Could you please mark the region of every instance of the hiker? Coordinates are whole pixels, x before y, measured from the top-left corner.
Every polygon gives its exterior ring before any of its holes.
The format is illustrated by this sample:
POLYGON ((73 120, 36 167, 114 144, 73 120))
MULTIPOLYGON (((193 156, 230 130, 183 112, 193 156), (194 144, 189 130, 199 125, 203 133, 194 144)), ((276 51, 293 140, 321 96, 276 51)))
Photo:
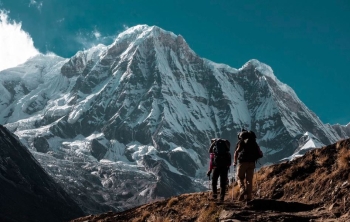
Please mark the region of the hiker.
POLYGON ((211 158, 209 171, 207 172, 207 176, 210 177, 211 172, 213 172, 212 183, 212 188, 213 196, 212 194, 213 199, 217 199, 217 183, 220 176, 220 201, 224 201, 225 193, 226 189, 226 185, 228 177, 228 171, 231 164, 230 143, 228 140, 217 138, 211 140, 211 145, 209 149, 209 153, 211 158))
POLYGON ((242 128, 241 133, 240 131, 237 135, 238 141, 236 144, 235 150, 237 150, 238 145, 241 140, 242 136, 242 134, 246 133, 248 131, 246 129, 242 128))
POLYGON ((238 135, 239 140, 234 154, 234 168, 239 160, 237 172, 238 184, 240 188, 239 200, 241 201, 244 200, 246 194, 246 201, 250 201, 252 198, 252 190, 253 178, 256 161, 263 156, 262 152, 261 152, 260 148, 256 142, 256 134, 252 131, 248 131, 243 129, 238 135))

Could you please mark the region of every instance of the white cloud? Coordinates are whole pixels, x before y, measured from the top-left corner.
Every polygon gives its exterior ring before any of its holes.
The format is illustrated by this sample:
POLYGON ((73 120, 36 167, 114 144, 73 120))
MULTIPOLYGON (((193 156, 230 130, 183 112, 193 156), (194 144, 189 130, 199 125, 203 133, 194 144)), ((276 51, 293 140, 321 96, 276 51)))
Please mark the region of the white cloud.
POLYGON ((95 30, 93 33, 93 34, 97 40, 98 39, 101 37, 101 33, 99 31, 95 30))
POLYGON ((91 36, 90 35, 92 34, 93 36, 93 33, 88 33, 82 31, 78 31, 78 32, 75 38, 75 41, 81 45, 82 45, 84 50, 92 47, 95 45, 95 40, 91 40, 91 36))
POLYGON ((32 5, 36 5, 38 3, 34 0, 30 0, 29 7, 32 5))
POLYGON ((0 71, 8 68, 16 66, 25 62, 29 58, 39 53, 39 51, 34 47, 32 38, 29 34, 21 29, 21 22, 17 23, 15 21, 11 22, 8 18, 8 12, 0 10, 0 67, 0 71))
POLYGON ((101 44, 107 45, 112 43, 115 38, 115 36, 106 36, 102 35, 102 33, 95 28, 93 31, 81 31, 83 30, 78 31, 75 37, 75 41, 80 45, 82 46, 84 50, 96 46, 96 45, 101 44))
POLYGON ((43 2, 39 2, 38 4, 38 2, 34 0, 30 0, 29 7, 33 6, 36 7, 40 12, 42 7, 43 6, 43 2))
POLYGON ((65 19, 66 18, 62 18, 60 19, 59 19, 55 22, 59 23, 63 23, 65 19))

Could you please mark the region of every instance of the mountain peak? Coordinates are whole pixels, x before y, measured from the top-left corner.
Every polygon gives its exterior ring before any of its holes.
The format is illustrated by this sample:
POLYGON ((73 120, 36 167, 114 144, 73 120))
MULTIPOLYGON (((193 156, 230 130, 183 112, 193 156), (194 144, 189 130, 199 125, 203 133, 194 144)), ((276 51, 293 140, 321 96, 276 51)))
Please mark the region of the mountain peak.
POLYGON ((167 31, 157 26, 151 26, 143 24, 144 25, 137 25, 129 28, 124 31, 118 35, 116 40, 115 41, 115 42, 125 40, 123 39, 128 39, 132 41, 134 41, 138 39, 142 39, 146 38, 150 36, 157 37, 162 33, 163 34, 168 34, 174 38, 175 40, 178 36, 173 33, 174 32, 167 31))
POLYGON ((251 59, 242 66, 239 70, 245 69, 249 69, 252 68, 260 72, 260 73, 273 79, 276 80, 276 76, 275 76, 271 67, 264 63, 263 63, 256 59, 251 59))

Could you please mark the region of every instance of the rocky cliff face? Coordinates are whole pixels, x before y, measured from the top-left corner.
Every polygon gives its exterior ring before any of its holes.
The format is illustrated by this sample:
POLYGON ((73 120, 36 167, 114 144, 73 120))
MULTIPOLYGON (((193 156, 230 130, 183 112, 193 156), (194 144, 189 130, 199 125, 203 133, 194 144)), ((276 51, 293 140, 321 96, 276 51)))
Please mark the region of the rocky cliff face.
POLYGON ((0 188, 1 192, 0 197, 0 209, 1 207, 0 218, 1 221, 65 221, 83 215, 83 212, 73 200, 43 169, 30 153, 27 148, 20 143, 16 137, 0 124, 0 188))
POLYGON ((335 125, 330 126, 328 127, 332 127, 342 139, 345 139, 350 137, 350 123, 345 126, 337 124, 335 125))
POLYGON ((39 55, 21 66, 0 72, 0 91, 3 96, 0 100, 0 122, 14 132, 29 149, 33 151, 47 171, 65 186, 81 190, 80 195, 73 194, 83 204, 88 203, 85 211, 90 212, 102 205, 117 209, 176 194, 204 189, 200 184, 204 177, 208 162, 207 150, 211 138, 222 137, 230 140, 233 148, 237 140, 237 133, 242 128, 254 130, 258 137, 258 141, 265 153, 262 163, 271 163, 293 154, 295 150, 300 149, 299 139, 308 131, 324 144, 334 142, 349 133, 323 124, 316 115, 302 103, 292 89, 278 80, 270 67, 256 60, 250 60, 239 70, 201 58, 192 51, 182 37, 158 28, 143 25, 131 28, 120 34, 113 44, 106 46, 100 45, 77 54, 70 59, 39 55), (83 188, 84 182, 94 180, 91 190, 83 188), (92 189, 95 196, 87 195, 92 189), (70 177, 74 174, 87 176, 70 177))

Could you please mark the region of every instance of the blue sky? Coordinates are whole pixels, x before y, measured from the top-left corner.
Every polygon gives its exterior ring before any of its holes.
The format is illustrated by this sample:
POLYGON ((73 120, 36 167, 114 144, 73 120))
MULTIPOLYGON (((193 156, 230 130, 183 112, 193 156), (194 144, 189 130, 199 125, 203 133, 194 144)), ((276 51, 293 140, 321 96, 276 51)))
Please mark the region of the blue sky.
MULTIPOLYGON (((0 10, 3 10, 0 23, 0 46, 2 55, 0 65, 7 63, 9 53, 20 51, 24 59, 38 51, 42 53, 52 52, 63 57, 70 57, 78 51, 99 43, 110 44, 117 34, 129 27, 139 24, 155 25, 183 36, 192 49, 200 56, 219 63, 224 63, 238 69, 250 59, 254 58, 271 66, 278 79, 292 87, 302 101, 326 123, 334 123, 346 124, 350 122, 350 103, 348 98, 350 77, 350 4, 350 0, 308 1, 289 1, 281 0, 257 1, 214 0, 216 1, 178 0, 174 1, 110 0, 0 0, 0 10), (19 43, 28 46, 18 49, 19 43), (9 33, 14 33, 15 37, 11 37, 9 33), (11 39, 10 43, 3 39, 11 39)), ((23 61, 16 57, 15 62, 23 61)))

